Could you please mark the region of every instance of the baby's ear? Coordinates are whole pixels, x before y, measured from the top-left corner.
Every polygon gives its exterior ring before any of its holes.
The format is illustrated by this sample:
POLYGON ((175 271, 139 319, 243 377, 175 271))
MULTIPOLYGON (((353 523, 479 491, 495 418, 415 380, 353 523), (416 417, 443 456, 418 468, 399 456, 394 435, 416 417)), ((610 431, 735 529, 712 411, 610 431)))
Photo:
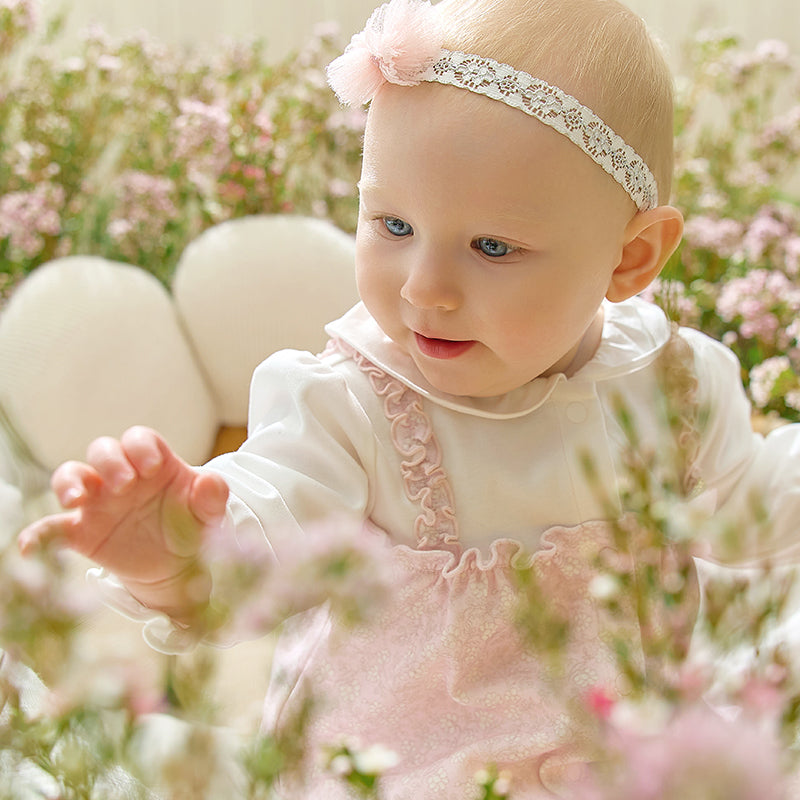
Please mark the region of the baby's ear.
POLYGON ((606 297, 613 302, 620 302, 639 293, 653 281, 677 247, 683 234, 683 216, 679 210, 670 206, 659 206, 647 211, 637 213, 627 225, 624 236, 624 244, 620 261, 613 273, 606 297))

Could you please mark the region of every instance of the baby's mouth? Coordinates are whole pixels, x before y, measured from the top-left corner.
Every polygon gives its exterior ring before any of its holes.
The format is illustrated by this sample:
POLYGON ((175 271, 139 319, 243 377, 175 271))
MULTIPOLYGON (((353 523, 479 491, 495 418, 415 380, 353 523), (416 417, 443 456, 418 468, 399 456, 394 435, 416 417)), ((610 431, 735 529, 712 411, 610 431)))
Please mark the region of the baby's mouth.
POLYGON ((451 340, 427 337, 415 332, 415 338, 417 346, 421 354, 432 358, 441 359, 450 359, 455 358, 465 353, 477 343, 473 340, 451 340))

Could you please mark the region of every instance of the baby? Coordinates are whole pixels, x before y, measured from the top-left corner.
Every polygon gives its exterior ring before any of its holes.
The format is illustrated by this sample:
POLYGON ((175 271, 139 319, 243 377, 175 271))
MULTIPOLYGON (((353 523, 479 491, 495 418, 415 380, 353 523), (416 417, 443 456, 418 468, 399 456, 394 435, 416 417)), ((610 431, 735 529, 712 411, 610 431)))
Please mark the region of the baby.
MULTIPOLYGON (((614 657, 603 647, 587 586, 592 577, 591 556, 609 545, 608 515, 625 513, 619 491, 628 439, 618 414, 621 397, 646 452, 667 452, 675 432, 664 418, 660 374, 665 358, 676 358, 688 377, 676 401, 703 410, 704 425, 693 425, 684 485, 718 516, 747 520, 752 492, 762 496, 770 514, 769 541, 751 537, 737 553, 721 540, 707 542, 716 559, 754 558, 795 549, 800 493, 799 429, 788 425, 765 440, 753 434, 736 361, 726 348, 695 331, 674 332, 661 310, 635 297, 657 276, 682 236, 682 214, 669 205, 672 146, 671 80, 663 56, 639 18, 615 0, 394 0, 379 9, 330 69, 330 82, 345 103, 368 103, 355 260, 361 303, 327 328, 331 342, 321 356, 287 350, 267 358, 252 378, 248 441, 199 470, 182 462, 155 432, 140 428, 90 444, 86 463, 67 462, 54 473, 52 485, 65 511, 36 522, 20 535, 23 551, 55 538, 103 566, 106 590, 124 611, 145 620, 151 645, 171 653, 190 646, 217 585, 197 559, 206 527, 217 527, 243 547, 276 552, 326 519, 351 519, 391 545, 396 592, 375 623, 353 632, 339 630, 322 608, 297 619, 279 645, 264 725, 270 728, 290 719, 306 688, 325 700, 311 717, 310 738, 323 745, 351 735, 392 748, 400 758, 384 782, 385 798, 469 798, 474 771, 492 762, 511 772, 516 798, 535 797, 563 781, 564 765, 581 759, 580 734, 554 699, 543 664, 524 646, 512 618, 515 564, 531 552, 552 606, 575 621, 566 670, 577 695, 594 685, 615 686, 614 657)), ((287 797, 337 799, 345 791, 309 766, 305 787, 285 787, 287 797)))

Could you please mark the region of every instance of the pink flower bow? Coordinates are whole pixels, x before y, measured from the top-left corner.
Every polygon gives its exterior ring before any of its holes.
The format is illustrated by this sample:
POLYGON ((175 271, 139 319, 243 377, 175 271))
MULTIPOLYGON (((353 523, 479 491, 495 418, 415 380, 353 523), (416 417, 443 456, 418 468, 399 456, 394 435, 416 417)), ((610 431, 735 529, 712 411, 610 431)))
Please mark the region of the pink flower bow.
POLYGON ((343 104, 360 105, 370 101, 381 85, 386 82, 405 86, 416 85, 421 82, 421 77, 440 57, 443 35, 438 13, 428 0, 391 0, 373 11, 362 32, 354 35, 345 52, 330 64, 327 71, 328 82, 343 104))

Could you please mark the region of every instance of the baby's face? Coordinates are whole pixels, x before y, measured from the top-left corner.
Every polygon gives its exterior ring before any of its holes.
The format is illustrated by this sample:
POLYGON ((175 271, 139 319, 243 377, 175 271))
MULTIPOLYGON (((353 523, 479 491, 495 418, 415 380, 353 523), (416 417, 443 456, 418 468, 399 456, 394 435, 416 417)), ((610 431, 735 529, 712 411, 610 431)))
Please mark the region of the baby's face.
POLYGON ((625 194, 603 170, 565 137, 519 111, 451 87, 426 84, 410 88, 385 85, 371 105, 365 142, 356 255, 357 280, 363 301, 386 334, 407 351, 427 380, 440 391, 460 396, 492 396, 505 393, 538 377, 581 365, 572 363, 583 335, 596 316, 621 256, 625 227, 636 210, 625 194))

